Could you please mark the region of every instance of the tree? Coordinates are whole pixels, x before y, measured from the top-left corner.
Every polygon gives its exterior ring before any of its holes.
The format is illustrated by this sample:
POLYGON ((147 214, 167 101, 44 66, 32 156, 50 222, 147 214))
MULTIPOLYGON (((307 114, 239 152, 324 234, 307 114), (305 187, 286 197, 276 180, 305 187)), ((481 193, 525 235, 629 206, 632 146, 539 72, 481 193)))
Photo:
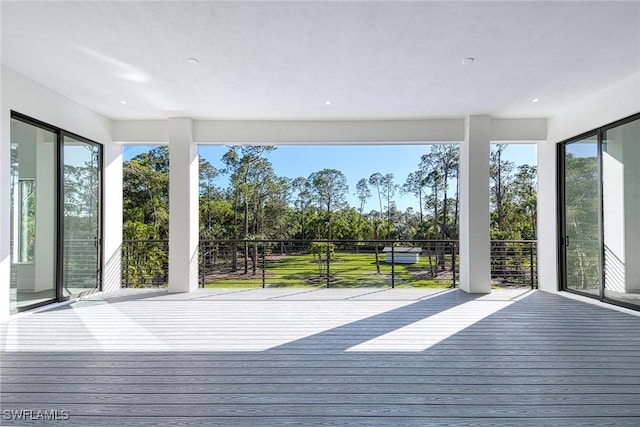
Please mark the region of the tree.
POLYGON ((218 228, 223 222, 219 212, 215 212, 213 203, 220 198, 220 191, 215 184, 215 180, 219 175, 219 171, 204 158, 199 158, 199 201, 200 239, 213 239, 218 233, 214 232, 214 228, 218 228))
MULTIPOLYGON (((72 239, 95 239, 98 225, 99 199, 99 187, 98 182, 99 176, 98 151, 95 147, 86 145, 73 147, 77 156, 86 160, 81 164, 64 164, 64 196, 65 238, 72 239)), ((35 199, 33 199, 33 207, 35 210, 35 199)))
POLYGON ((168 239, 169 185, 169 163, 167 147, 157 147, 147 153, 143 153, 123 164, 123 198, 124 204, 123 208, 124 234, 130 239, 164 239, 168 239), (132 225, 137 222, 143 224, 151 224, 153 228, 152 236, 146 231, 144 236, 138 236, 136 231, 141 229, 132 225))
POLYGON ((370 176, 369 180, 369 184, 375 187, 378 196, 380 211, 379 209, 377 219, 374 219, 373 232, 373 237, 376 241, 374 245, 375 251, 375 262, 377 274, 380 274, 380 270, 379 251, 378 244, 377 240, 380 238, 382 225, 383 206, 382 203, 382 194, 381 187, 382 187, 384 178, 382 174, 377 172, 370 176))
MULTIPOLYGON (((394 199, 398 187, 394 183, 394 175, 377 172, 358 181, 355 194, 359 201, 358 208, 350 208, 346 201, 347 187, 345 174, 334 169, 324 169, 304 177, 292 179, 279 177, 267 156, 275 147, 251 146, 229 147, 222 159, 225 168, 218 170, 205 159, 200 158, 200 239, 230 239, 232 271, 239 269, 237 263, 244 253, 244 271, 248 272, 250 265, 256 270, 258 240, 299 238, 308 239, 338 239, 355 240, 366 239, 413 238, 446 240, 458 238, 458 146, 441 144, 432 146, 420 159, 417 169, 409 174, 401 188, 402 192, 416 195, 418 212, 410 208, 403 212, 396 210, 394 199), (377 192, 379 209, 365 213, 366 202, 377 192), (229 178, 229 186, 221 186, 218 180, 223 175, 229 178), (244 240, 240 251, 237 246, 240 239, 244 240)), ((124 236, 129 239, 168 239, 168 151, 165 146, 137 156, 124 164, 125 227, 124 236)), ((517 167, 503 157, 506 146, 499 146, 491 156, 491 236, 495 239, 535 239, 536 207, 536 172, 534 166, 524 165, 517 167)), ((445 265, 445 260, 451 253, 444 244, 432 244, 427 248, 435 255, 434 274, 445 265)), ((71 212, 82 211, 86 200, 72 200, 73 188, 68 188, 64 206, 71 212)), ((81 181, 82 167, 70 166, 65 172, 79 178, 66 180, 69 187, 81 181)), ((151 249, 152 263, 162 256, 151 249)), ((585 249, 582 264, 587 271, 588 257, 585 249)), ((376 244, 376 267, 379 272, 379 248, 376 244)), ((286 245, 281 245, 282 254, 286 253, 286 245)), ((578 217, 580 212, 571 212, 578 217)))
POLYGON ((376 191, 378 196, 380 209, 379 211, 380 219, 382 219, 383 211, 381 186, 383 185, 383 180, 384 178, 382 174, 377 172, 370 176, 369 180, 369 184, 376 188, 376 191))
POLYGON ((328 264, 334 253, 335 245, 331 242, 312 242, 311 244, 310 251, 314 258, 318 266, 319 277, 321 277, 325 274, 325 270, 327 270, 328 264))
POLYGON ((365 205, 367 201, 371 196, 372 194, 369 188, 368 183, 366 178, 361 178, 356 185, 356 194, 360 202, 359 212, 362 216, 364 209, 365 205))
POLYGON ((517 204, 517 212, 521 218, 521 227, 520 238, 535 240, 537 235, 537 167, 525 164, 518 166, 514 181, 515 193, 515 197, 517 204))
POLYGON ((360 178, 356 184, 356 194, 360 202, 360 207, 358 210, 358 214, 357 221, 353 223, 353 227, 357 228, 354 234, 357 236, 362 236, 366 231, 364 216, 364 207, 371 196, 371 191, 369 188, 369 184, 366 178, 360 178))
POLYGON ((504 154, 509 146, 504 144, 499 144, 493 148, 490 157, 490 192, 491 238, 495 240, 492 244, 492 269, 494 276, 505 277, 522 274, 520 270, 525 263, 523 252, 523 246, 510 243, 504 240, 535 239, 536 235, 537 210, 536 191, 536 167, 526 164, 516 167, 515 163, 504 159, 504 154))
MULTIPOLYGON (((442 170, 443 186, 443 208, 444 212, 442 220, 442 239, 445 240, 451 237, 450 236, 448 227, 449 209, 449 198, 448 200, 450 181, 454 178, 457 183, 459 164, 459 149, 458 145, 446 144, 434 145, 442 170)), ((457 194, 456 192, 456 207, 457 205, 457 194)))
MULTIPOLYGON (((457 225, 458 192, 456 191, 454 210, 456 218, 450 221, 450 201, 449 196, 451 181, 455 180, 457 189, 457 182, 459 162, 459 146, 450 144, 431 145, 430 152, 422 156, 419 167, 427 185, 431 190, 431 194, 426 197, 426 205, 432 205, 433 213, 431 224, 425 225, 420 228, 423 234, 429 234, 441 240, 448 240, 458 236, 452 234, 450 228, 451 221, 457 225), (439 199, 442 194, 442 200, 439 199)), ((436 248, 438 268, 444 269, 445 264, 445 255, 446 249, 444 244, 437 244, 436 248)))
POLYGON ((348 191, 348 187, 345 176, 341 171, 334 169, 324 169, 320 171, 312 173, 308 179, 312 186, 315 201, 320 209, 325 211, 327 225, 328 227, 328 239, 332 239, 331 228, 331 215, 334 210, 347 206, 346 197, 348 191))
MULTIPOLYGON (((430 153, 422 156, 420 167, 422 175, 426 177, 427 184, 431 187, 433 196, 432 200, 434 212, 434 218, 440 233, 440 238, 444 240, 451 237, 448 227, 449 219, 449 194, 452 179, 457 182, 459 163, 459 146, 451 144, 439 144, 431 146, 430 153), (442 194, 442 210, 439 211, 440 202, 439 195, 442 194)), ((455 206, 458 203, 456 194, 455 206)))
POLYGON ((127 282, 134 286, 144 286, 151 282, 163 280, 162 276, 166 274, 163 268, 169 260, 163 244, 157 240, 168 240, 168 228, 169 196, 168 192, 169 176, 168 147, 157 147, 146 153, 141 153, 129 161, 123 163, 123 239, 128 240, 141 240, 137 244, 127 246, 128 275, 127 282))
MULTIPOLYGON (((234 190, 234 205, 237 213, 238 207, 238 203, 242 203, 243 211, 243 229, 242 238, 245 239, 244 248, 244 274, 248 273, 248 269, 249 247, 246 241, 249 237, 250 225, 250 205, 253 197, 255 196, 256 188, 259 184, 265 168, 271 168, 270 163, 262 157, 277 148, 273 146, 258 146, 244 145, 242 146, 231 146, 222 159, 226 166, 225 172, 230 174, 230 180, 234 190)), ((231 248, 234 255, 232 270, 237 269, 237 264, 235 256, 236 252, 234 247, 231 248)), ((238 235, 237 216, 234 222, 234 228, 236 232, 235 238, 238 239, 238 235)))
POLYGON ((512 228, 507 220, 507 210, 510 208, 513 201, 513 171, 515 167, 513 162, 503 160, 502 155, 509 145, 503 144, 497 144, 495 149, 490 155, 490 197, 492 212, 492 219, 494 232, 492 237, 495 239, 508 239, 513 237, 512 228))
POLYGON ((289 201, 291 189, 291 182, 286 178, 278 177, 274 175, 267 181, 266 190, 264 194, 264 205, 262 208, 261 218, 262 224, 260 228, 262 237, 269 239, 285 239, 289 238, 295 233, 295 229, 291 227, 292 221, 291 216, 293 212, 289 205, 289 201))
POLYGON ((382 186, 382 190, 386 201, 388 227, 391 227, 393 223, 391 218, 392 210, 396 207, 393 199, 396 190, 396 186, 393 181, 394 179, 394 173, 389 173, 384 175, 381 182, 382 186))
POLYGON ((291 183, 291 188, 294 194, 294 205, 300 214, 301 238, 304 240, 306 236, 305 231, 305 216, 308 209, 311 205, 313 201, 312 185, 308 179, 304 177, 297 177, 291 183))
POLYGON ((440 203, 440 199, 439 197, 442 186, 442 176, 436 152, 432 149, 430 153, 426 154, 421 157, 420 168, 425 178, 425 182, 431 191, 430 195, 427 196, 425 200, 427 206, 431 205, 433 210, 433 224, 432 228, 439 229, 440 203))
POLYGON ((401 187, 401 191, 403 194, 407 194, 411 193, 415 195, 418 201, 419 205, 419 221, 422 222, 424 221, 423 209, 423 203, 425 180, 424 174, 424 170, 420 169, 416 171, 409 173, 405 182, 401 187))
POLYGON ((598 162, 596 157, 577 157, 569 153, 565 153, 565 212, 566 230, 569 248, 567 250, 567 285, 573 289, 591 290, 597 288, 600 275, 599 266, 598 222, 593 220, 598 216, 598 162))

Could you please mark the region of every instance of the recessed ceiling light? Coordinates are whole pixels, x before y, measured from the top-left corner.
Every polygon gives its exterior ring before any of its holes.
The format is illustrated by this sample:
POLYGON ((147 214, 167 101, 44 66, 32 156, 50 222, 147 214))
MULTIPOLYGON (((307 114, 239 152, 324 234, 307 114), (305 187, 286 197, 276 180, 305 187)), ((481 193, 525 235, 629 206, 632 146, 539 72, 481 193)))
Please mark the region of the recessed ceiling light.
POLYGON ((539 99, 537 98, 535 98, 531 100, 531 103, 535 103, 539 102, 539 99))
POLYGON ((192 57, 187 59, 187 62, 192 65, 197 65, 199 64, 199 60, 196 58, 192 57))
POLYGON ((325 105, 331 105, 331 101, 325 101, 325 105))
POLYGON ((127 101, 123 100, 121 100, 120 103, 124 105, 128 104, 127 103, 127 101))
POLYGON ((476 59, 472 57, 468 57, 461 60, 461 64, 463 65, 467 65, 473 63, 475 60, 476 59))

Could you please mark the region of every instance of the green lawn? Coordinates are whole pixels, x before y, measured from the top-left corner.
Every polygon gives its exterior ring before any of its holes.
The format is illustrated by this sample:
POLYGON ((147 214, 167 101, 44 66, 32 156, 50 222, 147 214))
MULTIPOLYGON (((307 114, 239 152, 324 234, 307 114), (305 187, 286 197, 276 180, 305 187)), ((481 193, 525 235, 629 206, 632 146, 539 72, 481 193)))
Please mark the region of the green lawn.
MULTIPOLYGON (((330 287, 335 288, 376 287, 390 287, 392 267, 384 261, 385 255, 380 252, 380 274, 376 272, 375 255, 371 253, 338 252, 334 255, 330 267, 331 278, 330 287)), ((326 272, 321 276, 319 272, 318 264, 311 255, 290 255, 266 260, 265 281, 267 287, 326 287, 326 272)), ((431 278, 429 274, 429 259, 421 255, 419 263, 410 265, 400 264, 395 264, 395 287, 446 288, 452 285, 451 272, 442 273, 436 278, 431 278)), ((255 276, 249 271, 249 275, 237 274, 230 277, 207 278, 205 287, 216 288, 245 287, 262 287, 262 270, 258 269, 255 276)), ((452 259, 448 254, 445 262, 449 267, 452 259)))

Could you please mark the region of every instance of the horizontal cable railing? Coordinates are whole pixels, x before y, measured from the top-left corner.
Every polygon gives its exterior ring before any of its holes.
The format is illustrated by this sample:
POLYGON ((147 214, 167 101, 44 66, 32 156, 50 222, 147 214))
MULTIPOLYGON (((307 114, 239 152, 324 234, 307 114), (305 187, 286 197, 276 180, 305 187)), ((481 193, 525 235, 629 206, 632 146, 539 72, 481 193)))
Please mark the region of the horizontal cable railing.
POLYGON ((70 289, 94 288, 96 284, 96 277, 99 273, 98 256, 98 244, 97 239, 76 239, 64 238, 63 277, 63 281, 64 287, 70 289))
POLYGON ((491 263, 491 274, 493 283, 499 285, 516 285, 520 286, 525 285, 529 286, 533 289, 538 287, 537 266, 537 240, 492 240, 490 253, 491 263))
POLYGON ((155 287, 166 286, 168 282, 168 248, 169 244, 168 240, 123 240, 122 247, 122 267, 123 287, 155 287))
MULTIPOLYGON (((334 287, 338 288, 361 287, 456 287, 459 279, 459 246, 457 241, 437 240, 201 240, 199 244, 198 270, 200 287, 334 287)), ((168 240, 125 240, 122 247, 123 287, 151 287, 166 286, 168 279, 168 240)), ((536 241, 491 241, 491 272, 493 284, 537 287, 536 241)))
POLYGON ((390 241, 374 240, 200 240, 200 287, 445 287, 456 286, 457 241, 416 240, 390 241))

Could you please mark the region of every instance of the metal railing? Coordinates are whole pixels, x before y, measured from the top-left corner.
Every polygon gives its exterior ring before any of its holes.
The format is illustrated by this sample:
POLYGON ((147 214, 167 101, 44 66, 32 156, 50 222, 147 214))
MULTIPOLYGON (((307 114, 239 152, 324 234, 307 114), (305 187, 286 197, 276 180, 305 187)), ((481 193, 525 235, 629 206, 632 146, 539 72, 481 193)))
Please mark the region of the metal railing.
POLYGON ((490 253, 491 255, 491 274, 493 283, 500 286, 516 285, 520 286, 525 285, 529 286, 533 289, 537 288, 538 284, 537 269, 537 240, 492 240, 490 253))
MULTIPOLYGON (((458 241, 430 240, 201 240, 199 246, 199 287, 393 287, 456 287, 458 282, 459 260, 458 241)), ((122 247, 123 287, 151 287, 166 286, 168 279, 168 240, 125 240, 122 247)), ((493 283, 499 286, 524 286, 537 287, 536 241, 526 240, 491 241, 491 273, 493 283)))
POLYGON ((374 287, 454 287, 457 280, 457 241, 412 240, 408 241, 376 240, 200 240, 200 287, 374 287))
POLYGON ((166 286, 168 282, 168 240, 123 240, 122 247, 122 279, 123 287, 127 288, 132 287, 155 287, 166 286))
POLYGON ((78 289, 87 288, 94 288, 96 285, 96 278, 99 273, 98 259, 98 243, 96 239, 74 239, 64 238, 63 277, 63 283, 66 288, 74 288, 78 289))

